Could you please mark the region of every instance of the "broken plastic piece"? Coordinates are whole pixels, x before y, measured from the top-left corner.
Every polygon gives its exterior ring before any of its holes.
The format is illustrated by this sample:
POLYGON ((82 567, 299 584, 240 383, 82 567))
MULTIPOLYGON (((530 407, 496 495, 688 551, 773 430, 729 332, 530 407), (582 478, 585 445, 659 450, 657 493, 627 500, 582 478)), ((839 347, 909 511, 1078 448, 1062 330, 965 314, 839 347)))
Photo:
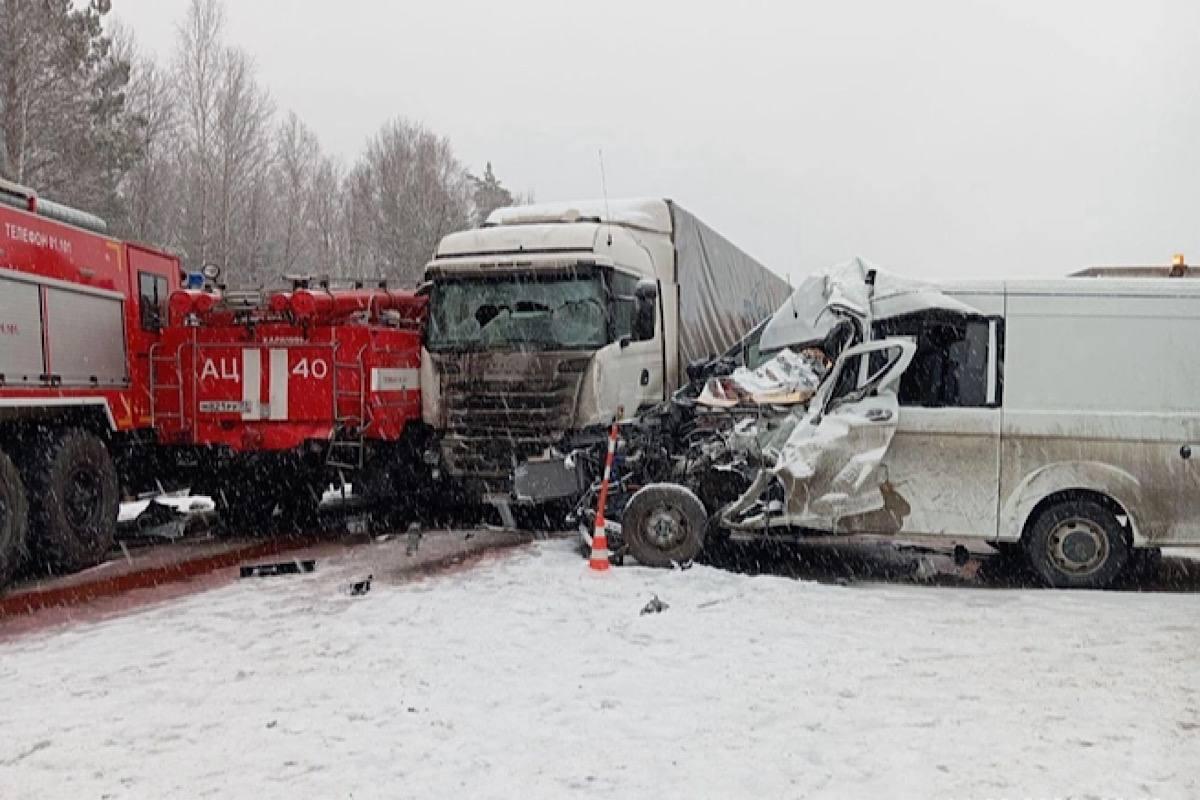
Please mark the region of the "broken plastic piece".
POLYGON ((255 577, 261 577, 294 574, 310 573, 315 570, 315 560, 295 560, 280 563, 242 566, 240 572, 240 578, 255 577))

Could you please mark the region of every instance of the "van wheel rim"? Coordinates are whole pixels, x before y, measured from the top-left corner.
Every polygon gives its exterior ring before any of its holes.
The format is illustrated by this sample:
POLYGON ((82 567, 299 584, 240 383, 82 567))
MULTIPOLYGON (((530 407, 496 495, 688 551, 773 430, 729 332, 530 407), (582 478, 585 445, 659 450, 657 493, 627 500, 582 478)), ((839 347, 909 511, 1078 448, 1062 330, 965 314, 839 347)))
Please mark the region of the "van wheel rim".
POLYGON ((683 514, 677 509, 669 507, 661 507, 648 515, 645 525, 645 530, 650 541, 657 547, 663 550, 669 550, 683 543, 687 535, 687 526, 683 514))
POLYGON ((1109 554, 1108 538, 1102 528, 1090 520, 1079 518, 1069 518, 1058 523, 1051 532, 1047 540, 1047 550, 1052 563, 1062 572, 1074 575, 1086 575, 1095 572, 1107 561, 1109 554))

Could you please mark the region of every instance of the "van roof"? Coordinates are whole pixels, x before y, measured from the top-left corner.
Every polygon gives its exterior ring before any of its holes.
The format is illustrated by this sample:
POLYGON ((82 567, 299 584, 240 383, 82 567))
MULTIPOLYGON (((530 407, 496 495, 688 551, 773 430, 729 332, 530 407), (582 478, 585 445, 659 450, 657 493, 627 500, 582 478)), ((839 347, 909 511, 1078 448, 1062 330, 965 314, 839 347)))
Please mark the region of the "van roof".
POLYGON ((1010 294, 1039 295, 1114 296, 1177 296, 1200 297, 1200 281, 1193 281, 1176 278, 1103 278, 1088 277, 1082 278, 1028 279, 1010 280, 969 280, 941 282, 937 285, 948 294, 1001 294, 1006 291, 1010 294))

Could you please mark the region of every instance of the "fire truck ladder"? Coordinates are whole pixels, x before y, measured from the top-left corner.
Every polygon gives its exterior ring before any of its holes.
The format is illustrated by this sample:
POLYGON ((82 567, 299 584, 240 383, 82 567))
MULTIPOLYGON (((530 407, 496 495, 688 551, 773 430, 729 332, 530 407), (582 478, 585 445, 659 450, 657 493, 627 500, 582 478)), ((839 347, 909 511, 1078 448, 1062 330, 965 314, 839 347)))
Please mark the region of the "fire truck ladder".
POLYGON ((356 355, 353 361, 340 361, 336 347, 333 356, 333 407, 335 424, 326 459, 327 466, 346 469, 362 469, 365 458, 365 432, 370 423, 370 411, 367 399, 368 389, 362 361, 364 346, 356 355))
POLYGON ((182 427, 185 419, 183 375, 181 355, 182 346, 172 354, 165 355, 160 352, 160 344, 152 344, 149 353, 149 380, 150 412, 152 423, 156 428, 161 422, 174 421, 182 427), (175 410, 163 411, 160 399, 160 392, 173 393, 174 405, 175 410), (170 377, 166 383, 159 381, 159 367, 167 367, 170 377))

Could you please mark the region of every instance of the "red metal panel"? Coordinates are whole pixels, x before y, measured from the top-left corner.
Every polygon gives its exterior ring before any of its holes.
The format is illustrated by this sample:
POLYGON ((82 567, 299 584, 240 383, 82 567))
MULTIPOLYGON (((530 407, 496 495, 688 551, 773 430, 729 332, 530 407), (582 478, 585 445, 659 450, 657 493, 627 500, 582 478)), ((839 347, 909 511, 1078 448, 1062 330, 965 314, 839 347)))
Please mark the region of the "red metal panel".
MULTIPOLYGON (((122 431, 150 426, 149 351, 159 335, 140 329, 136 296, 136 271, 129 262, 132 256, 167 280, 167 290, 178 286, 179 263, 174 257, 142 247, 124 244, 109 237, 0 204, 0 269, 18 273, 43 287, 38 300, 44 320, 46 287, 69 288, 117 293, 123 298, 125 313, 122 329, 130 379, 129 387, 63 387, 46 380, 39 385, 0 385, 0 406, 21 406, 84 404, 101 404, 116 427, 122 431)), ((42 335, 47 343, 55 342, 55 330, 43 324, 42 335)), ((54 361, 46 356, 45 375, 55 374, 54 361)))
MULTIPOLYGON (((310 440, 328 441, 339 428, 361 429, 363 438, 394 442, 420 414, 420 394, 417 379, 420 357, 419 331, 347 320, 307 325, 263 317, 248 326, 219 314, 195 327, 174 326, 164 331, 163 352, 181 354, 183 415, 177 418, 169 412, 179 404, 169 392, 159 392, 155 407, 166 410, 158 422, 165 441, 224 447, 238 451, 295 450, 310 440)), ((174 382, 164 379, 156 382, 168 385, 174 382)))

